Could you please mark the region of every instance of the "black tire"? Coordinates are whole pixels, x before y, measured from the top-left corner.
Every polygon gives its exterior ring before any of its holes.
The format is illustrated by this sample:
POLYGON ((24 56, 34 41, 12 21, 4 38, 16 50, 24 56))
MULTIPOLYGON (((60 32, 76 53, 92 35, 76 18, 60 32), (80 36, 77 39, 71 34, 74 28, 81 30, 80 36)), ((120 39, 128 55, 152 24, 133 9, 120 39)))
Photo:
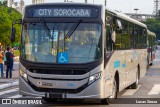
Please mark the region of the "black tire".
MULTIPOLYGON (((67 99, 66 102, 77 103, 83 103, 84 101, 84 99, 67 99)), ((63 99, 62 102, 64 102, 63 99)))
POLYGON ((129 87, 132 89, 137 89, 138 88, 139 78, 138 79, 139 75, 138 76, 139 72, 139 69, 136 74, 136 81, 129 87))
POLYGON ((42 97, 43 100, 48 103, 53 103, 57 102, 57 99, 48 98, 42 97))
POLYGON ((107 104, 107 105, 111 103, 114 103, 117 98, 118 91, 117 88, 118 90, 117 81, 115 79, 113 82, 114 87, 113 85, 113 91, 112 95, 108 98, 102 99, 101 102, 103 104, 107 104))
POLYGON ((106 98, 101 100, 101 104, 109 105, 110 104, 109 99, 110 98, 106 98))
POLYGON ((26 95, 22 95, 22 97, 28 97, 26 95))
POLYGON ((147 65, 149 65, 149 57, 147 55, 147 65))

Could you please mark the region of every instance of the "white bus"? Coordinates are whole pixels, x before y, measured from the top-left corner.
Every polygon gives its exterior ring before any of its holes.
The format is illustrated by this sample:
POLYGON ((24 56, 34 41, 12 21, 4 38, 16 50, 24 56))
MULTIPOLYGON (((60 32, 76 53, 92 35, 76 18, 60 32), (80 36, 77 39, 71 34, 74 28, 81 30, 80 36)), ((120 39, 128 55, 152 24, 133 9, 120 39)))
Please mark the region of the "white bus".
MULTIPOLYGON (((145 75, 147 63, 147 26, 123 14, 105 9, 102 5, 71 3, 51 3, 49 4, 42 4, 26 6, 22 22, 22 27, 20 61, 19 94, 26 96, 37 96, 41 97, 47 101, 55 101, 58 99, 99 99, 102 103, 106 104, 113 101, 112 98, 117 99, 117 93, 129 86, 134 89, 137 88, 139 79, 145 75)), ((13 26, 11 39, 14 40, 15 31, 13 26)))
POLYGON ((148 58, 147 56, 148 60, 147 58, 148 64, 148 65, 152 65, 152 64, 155 59, 155 53, 156 39, 156 34, 148 30, 147 29, 148 37, 148 51, 147 49, 148 53, 148 58))

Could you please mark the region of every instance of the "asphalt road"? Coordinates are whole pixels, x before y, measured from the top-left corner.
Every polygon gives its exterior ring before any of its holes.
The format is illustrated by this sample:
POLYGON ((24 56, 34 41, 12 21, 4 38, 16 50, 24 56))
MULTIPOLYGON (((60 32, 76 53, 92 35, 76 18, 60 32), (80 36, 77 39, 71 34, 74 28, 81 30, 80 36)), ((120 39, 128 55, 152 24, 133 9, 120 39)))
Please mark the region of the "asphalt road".
POLYGON ((19 62, 14 62, 14 67, 12 68, 16 71, 20 70, 19 69, 19 62))

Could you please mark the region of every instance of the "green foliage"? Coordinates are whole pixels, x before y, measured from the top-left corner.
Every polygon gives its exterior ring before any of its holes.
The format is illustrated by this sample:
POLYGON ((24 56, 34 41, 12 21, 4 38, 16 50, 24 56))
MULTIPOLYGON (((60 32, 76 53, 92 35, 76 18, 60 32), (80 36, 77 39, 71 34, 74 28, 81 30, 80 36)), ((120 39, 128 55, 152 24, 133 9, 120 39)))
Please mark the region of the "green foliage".
POLYGON ((14 55, 16 56, 20 56, 20 51, 18 50, 14 50, 14 55))
POLYGON ((152 19, 154 18, 146 20, 144 23, 147 25, 148 29, 156 34, 156 38, 159 39, 160 39, 160 17, 154 19, 152 19))
MULTIPOLYGON (((0 41, 4 46, 8 46, 11 45, 10 38, 10 34, 12 33, 10 33, 12 25, 12 22, 17 19, 21 19, 22 17, 22 16, 19 12, 12 8, 6 7, 8 6, 0 5, 0 41)), ((20 39, 20 31, 21 33, 20 28, 20 26, 18 25, 14 26, 16 27, 16 41, 14 41, 19 43, 20 39)))

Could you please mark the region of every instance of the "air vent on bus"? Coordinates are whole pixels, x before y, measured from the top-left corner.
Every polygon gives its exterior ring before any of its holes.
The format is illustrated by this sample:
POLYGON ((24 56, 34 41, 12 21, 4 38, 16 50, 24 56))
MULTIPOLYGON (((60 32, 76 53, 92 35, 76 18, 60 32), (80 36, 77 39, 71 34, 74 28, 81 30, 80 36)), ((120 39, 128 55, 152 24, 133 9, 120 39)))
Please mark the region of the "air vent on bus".
POLYGON ((64 69, 66 68, 61 69, 49 68, 42 69, 34 68, 30 68, 29 71, 33 73, 44 74, 50 74, 63 75, 82 75, 87 73, 87 70, 83 69, 73 69, 75 70, 71 69, 64 69))

